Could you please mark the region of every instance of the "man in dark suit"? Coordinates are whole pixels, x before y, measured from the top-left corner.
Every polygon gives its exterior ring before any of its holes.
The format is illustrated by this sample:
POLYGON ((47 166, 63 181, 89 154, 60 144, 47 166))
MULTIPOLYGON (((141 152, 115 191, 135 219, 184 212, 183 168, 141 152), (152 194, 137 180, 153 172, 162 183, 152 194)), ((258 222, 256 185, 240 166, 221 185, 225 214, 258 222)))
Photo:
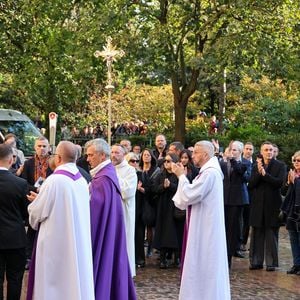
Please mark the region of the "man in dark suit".
MULTIPOLYGON (((40 137, 36 139, 34 147, 35 151, 35 155, 31 158, 25 161, 21 175, 21 177, 25 179, 28 183, 30 191, 38 192, 40 186, 43 182, 52 172, 49 166, 49 161, 50 155, 49 157, 50 146, 48 140, 44 137, 40 137)), ((27 239, 26 256, 27 257, 26 270, 28 270, 32 253, 33 244, 35 239, 36 231, 32 229, 30 225, 28 225, 27 235, 27 239)))
MULTIPOLYGON (((242 219, 242 239, 241 241, 242 243, 240 247, 242 252, 247 250, 247 243, 249 235, 250 230, 249 221, 250 212, 251 194, 248 188, 246 185, 244 193, 248 199, 243 208, 242 219)), ((253 166, 253 161, 254 145, 250 142, 246 142, 244 146, 243 153, 242 162, 247 162, 247 160, 250 164, 247 170, 248 181, 249 181, 251 174, 253 166)))
POLYGON ((20 299, 24 270, 26 259, 25 251, 26 241, 26 236, 24 222, 27 212, 27 200, 26 195, 28 191, 28 186, 26 180, 20 178, 11 173, 9 170, 13 162, 13 150, 11 146, 6 144, 1 144, 0 147, 0 209, 0 286, 0 299, 3 299, 3 290, 4 274, 6 274, 7 284, 7 299, 20 299))
POLYGON ((274 159, 273 156, 273 145, 269 142, 264 142, 260 148, 261 156, 257 158, 257 163, 253 168, 248 187, 252 190, 252 197, 250 207, 250 225, 252 228, 250 246, 250 270, 261 269, 263 268, 264 258, 266 263, 266 271, 275 271, 275 268, 278 267, 278 238, 280 223, 278 218, 282 201, 281 197, 280 190, 286 177, 286 169, 284 163, 274 159))
POLYGON ((244 206, 248 199, 245 199, 244 191, 246 187, 246 172, 250 163, 241 161, 241 156, 243 148, 243 144, 239 141, 233 141, 230 146, 230 157, 228 157, 226 162, 222 160, 220 163, 222 171, 224 175, 223 185, 224 193, 225 225, 227 245, 228 263, 230 269, 231 265, 232 256, 243 257, 240 252, 237 253, 240 247, 240 243, 241 229, 240 225, 241 221, 243 204, 244 206))

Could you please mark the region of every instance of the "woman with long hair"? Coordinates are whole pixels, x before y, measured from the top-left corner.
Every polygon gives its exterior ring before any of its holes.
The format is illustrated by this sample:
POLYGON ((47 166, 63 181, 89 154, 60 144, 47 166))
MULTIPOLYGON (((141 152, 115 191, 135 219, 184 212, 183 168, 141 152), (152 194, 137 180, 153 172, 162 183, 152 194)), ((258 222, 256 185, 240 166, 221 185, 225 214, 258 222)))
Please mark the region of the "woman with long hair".
POLYGON ((177 155, 172 153, 167 153, 160 173, 157 178, 155 186, 158 196, 157 213, 157 217, 155 231, 154 242, 153 244, 155 248, 160 250, 160 268, 167 268, 169 265, 167 259, 167 255, 175 254, 174 260, 175 264, 179 264, 179 245, 176 227, 176 221, 174 217, 174 212, 175 206, 172 199, 177 190, 178 180, 176 175, 172 171, 172 162, 177 163, 179 159, 177 155))
POLYGON ((179 159, 181 163, 184 167, 186 177, 187 177, 190 182, 190 184, 197 175, 198 175, 199 171, 194 165, 192 158, 192 154, 190 150, 186 149, 185 149, 181 151, 179 155, 179 159))
POLYGON ((144 267, 145 265, 144 236, 145 238, 145 227, 147 227, 147 237, 148 243, 147 256, 152 256, 152 250, 153 228, 155 224, 156 204, 154 189, 155 177, 158 175, 159 171, 156 160, 151 150, 146 148, 141 152, 141 158, 139 163, 140 171, 137 172, 138 180, 137 192, 136 199, 136 215, 135 238, 135 245, 136 261, 137 267, 144 267))

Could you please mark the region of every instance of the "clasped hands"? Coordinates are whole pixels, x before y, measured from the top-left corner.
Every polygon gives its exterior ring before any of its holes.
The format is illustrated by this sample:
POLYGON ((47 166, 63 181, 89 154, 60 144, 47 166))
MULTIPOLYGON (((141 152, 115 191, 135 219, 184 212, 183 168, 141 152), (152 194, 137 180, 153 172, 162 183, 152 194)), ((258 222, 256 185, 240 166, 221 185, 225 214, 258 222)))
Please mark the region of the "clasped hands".
POLYGON ((180 162, 176 163, 172 162, 172 172, 178 177, 183 174, 186 174, 186 170, 182 163, 178 163, 180 162))
POLYGON ((257 165, 259 174, 262 174, 260 175, 265 176, 266 174, 266 172, 264 168, 262 159, 261 158, 257 158, 257 165))

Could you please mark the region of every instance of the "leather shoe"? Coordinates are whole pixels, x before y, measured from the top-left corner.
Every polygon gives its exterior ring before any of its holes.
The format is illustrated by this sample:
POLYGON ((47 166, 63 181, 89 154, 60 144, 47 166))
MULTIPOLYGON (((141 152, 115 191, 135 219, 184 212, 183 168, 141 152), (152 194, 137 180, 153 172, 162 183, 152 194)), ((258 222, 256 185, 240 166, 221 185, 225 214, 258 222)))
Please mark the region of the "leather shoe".
POLYGON ((160 265, 160 269, 167 269, 168 267, 167 263, 163 262, 161 262, 160 265))
POLYGON ((236 251, 234 255, 234 257, 243 258, 245 258, 244 254, 241 253, 241 251, 236 251))
POLYGON ((256 270, 263 269, 263 266, 261 265, 250 265, 249 268, 249 270, 256 270))
POLYGON ((294 266, 286 272, 288 273, 286 274, 298 274, 296 273, 300 272, 300 267, 298 266, 294 266))
POLYGON ((168 263, 166 259, 162 260, 161 259, 160 265, 160 269, 167 269, 169 267, 168 263))
POLYGON ((266 269, 266 271, 271 272, 275 271, 275 267, 271 266, 267 266, 266 269))
POLYGON ((142 262, 137 262, 136 265, 137 268, 144 268, 145 266, 145 262, 141 261, 142 262))

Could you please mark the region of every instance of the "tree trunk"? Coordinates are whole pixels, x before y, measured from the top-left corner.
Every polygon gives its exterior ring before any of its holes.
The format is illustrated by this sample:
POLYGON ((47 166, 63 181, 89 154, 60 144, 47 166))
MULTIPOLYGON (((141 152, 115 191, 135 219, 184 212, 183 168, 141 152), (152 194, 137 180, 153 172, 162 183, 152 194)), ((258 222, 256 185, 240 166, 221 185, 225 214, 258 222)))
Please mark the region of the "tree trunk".
POLYGON ((172 90, 174 98, 175 123, 175 141, 179 141, 183 144, 185 144, 186 124, 186 112, 188 101, 191 95, 195 92, 197 84, 197 80, 199 75, 199 70, 193 70, 189 82, 182 86, 180 83, 181 80, 178 76, 177 72, 173 72, 172 77, 172 90))
POLYGON ((186 124, 186 109, 187 107, 188 99, 183 99, 182 95, 178 96, 174 95, 174 100, 175 120, 175 134, 174 139, 175 141, 179 141, 183 144, 185 144, 186 124))
POLYGON ((226 80, 227 72, 226 74, 226 69, 225 67, 223 74, 223 90, 220 94, 219 99, 219 117, 218 115, 219 125, 218 131, 221 135, 223 132, 224 128, 223 124, 225 112, 226 104, 226 99, 227 91, 226 80))

